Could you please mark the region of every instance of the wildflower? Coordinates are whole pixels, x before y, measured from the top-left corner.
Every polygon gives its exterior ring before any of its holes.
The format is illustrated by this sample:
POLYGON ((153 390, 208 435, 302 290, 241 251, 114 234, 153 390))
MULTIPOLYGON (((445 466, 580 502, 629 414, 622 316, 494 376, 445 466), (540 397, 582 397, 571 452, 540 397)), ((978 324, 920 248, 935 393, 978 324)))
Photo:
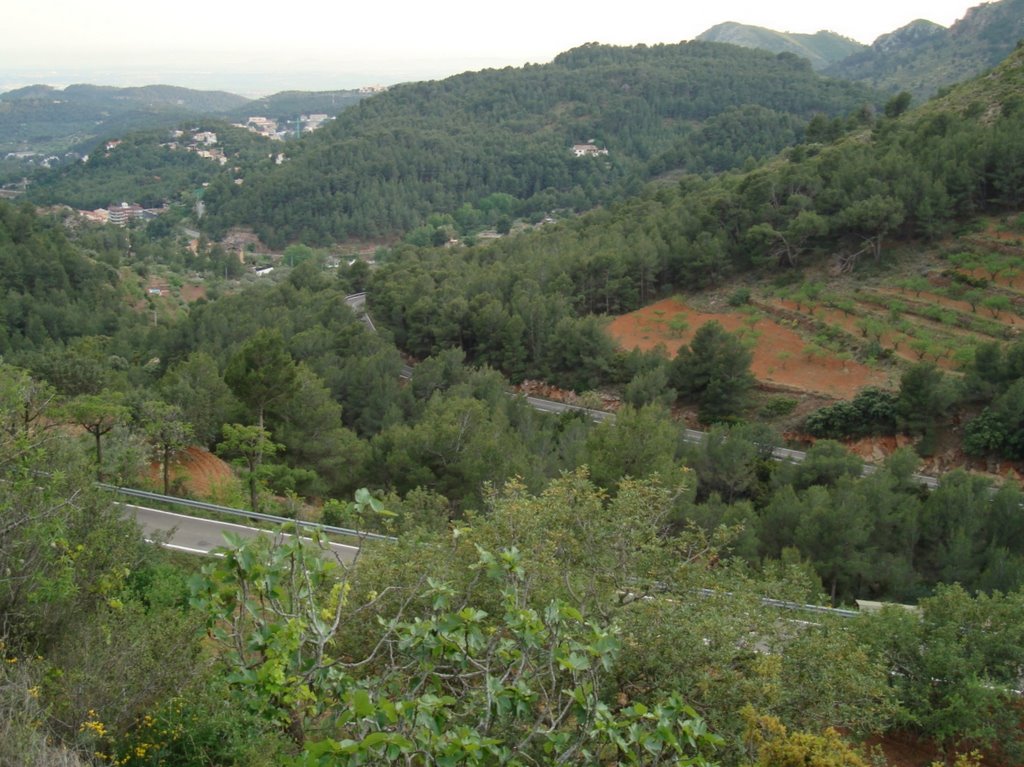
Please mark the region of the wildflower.
POLYGON ((106 735, 105 725, 99 719, 95 710, 91 709, 88 712, 86 721, 82 722, 79 728, 79 732, 88 732, 97 737, 101 738, 106 735))

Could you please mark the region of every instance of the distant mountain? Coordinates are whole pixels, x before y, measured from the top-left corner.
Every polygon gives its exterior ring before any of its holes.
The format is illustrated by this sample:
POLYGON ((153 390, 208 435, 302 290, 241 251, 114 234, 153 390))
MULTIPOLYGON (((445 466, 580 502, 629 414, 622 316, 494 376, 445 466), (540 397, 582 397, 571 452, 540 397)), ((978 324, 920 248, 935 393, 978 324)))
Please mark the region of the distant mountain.
POLYGON ((917 20, 891 33, 879 37, 870 47, 826 68, 825 74, 865 83, 888 92, 908 91, 918 98, 927 98, 942 88, 967 79, 996 65, 1006 57, 1024 36, 1024 0, 1003 0, 980 5, 968 10, 964 17, 948 29, 929 21, 917 20))
POLYGON ((57 97, 69 102, 109 109, 130 105, 136 108, 157 111, 163 109, 183 110, 202 113, 219 113, 244 104, 249 100, 244 97, 222 91, 202 91, 168 85, 153 85, 137 87, 118 87, 83 84, 75 84, 65 87, 57 97))
POLYGON ((37 84, 9 91, 0 95, 4 101, 27 101, 50 100, 59 97, 62 91, 49 85, 37 84))
MULTIPOLYGON (((1024 125, 1024 45, 1018 45, 1014 51, 996 66, 975 77, 944 90, 941 96, 932 99, 911 112, 908 116, 908 121, 926 122, 940 125, 949 115, 990 125, 1001 120, 1024 125)), ((996 174, 1007 173, 1024 177, 1021 173, 1024 166, 1024 143, 1018 143, 1016 150, 1005 152, 996 174)))
POLYGON ((0 157, 9 152, 30 152, 55 154, 70 150, 87 151, 98 140, 117 137, 129 131, 170 126, 196 115, 219 115, 244 104, 249 100, 226 92, 202 91, 163 85, 123 88, 78 84, 59 89, 43 85, 34 85, 0 94, 0 157))
POLYGON ((924 19, 918 19, 895 31, 882 35, 869 47, 830 32, 819 32, 813 35, 788 33, 732 22, 717 25, 698 35, 697 40, 725 43, 777 53, 790 52, 808 59, 816 69, 827 75, 860 82, 888 93, 908 91, 919 100, 932 96, 941 89, 969 78, 996 65, 1006 57, 1024 36, 1024 0, 1002 0, 970 8, 964 17, 949 28, 924 19))
POLYGON ((251 116, 261 116, 279 121, 292 120, 303 114, 326 114, 334 116, 371 94, 357 89, 348 90, 308 92, 304 91, 286 91, 249 101, 224 115, 231 120, 243 120, 251 116))
POLYGON ((238 121, 253 114, 279 119, 292 118, 300 114, 321 113, 334 115, 366 96, 358 91, 338 91, 318 93, 292 91, 254 100, 223 91, 203 91, 166 85, 121 88, 76 83, 60 90, 44 85, 33 85, 0 94, 0 159, 8 152, 58 153, 70 150, 87 151, 99 140, 120 137, 130 131, 172 127, 185 120, 214 117, 238 121))
POLYGON ((865 49, 863 44, 830 31, 823 30, 813 34, 779 32, 769 29, 730 21, 719 24, 698 35, 695 39, 700 41, 726 43, 743 47, 761 49, 776 53, 789 52, 808 59, 814 69, 820 70, 865 49))

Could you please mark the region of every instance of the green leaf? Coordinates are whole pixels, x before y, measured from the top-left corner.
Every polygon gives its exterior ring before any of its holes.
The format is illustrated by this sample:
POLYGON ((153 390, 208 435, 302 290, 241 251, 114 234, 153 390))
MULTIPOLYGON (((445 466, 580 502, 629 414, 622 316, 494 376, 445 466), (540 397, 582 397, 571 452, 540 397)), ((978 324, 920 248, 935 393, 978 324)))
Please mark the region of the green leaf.
POLYGON ((576 671, 582 671, 590 668, 590 662, 586 657, 574 652, 565 657, 560 659, 559 662, 562 667, 576 671))
POLYGON ((352 699, 352 704, 357 716, 362 717, 368 717, 375 713, 375 708, 367 691, 362 689, 357 689, 353 692, 352 699))
POLYGON ((375 746, 389 741, 391 737, 391 733, 378 731, 371 733, 364 737, 360 743, 361 748, 369 749, 375 746))

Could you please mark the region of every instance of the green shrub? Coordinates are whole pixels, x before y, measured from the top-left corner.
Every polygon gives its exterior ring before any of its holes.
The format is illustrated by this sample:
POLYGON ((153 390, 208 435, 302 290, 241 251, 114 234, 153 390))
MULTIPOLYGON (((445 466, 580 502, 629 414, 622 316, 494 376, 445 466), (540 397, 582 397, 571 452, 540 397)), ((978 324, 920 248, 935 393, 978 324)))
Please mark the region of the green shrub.
POLYGON ((780 417, 788 415, 794 411, 798 403, 796 399, 785 397, 774 397, 765 404, 761 411, 762 415, 767 418, 771 418, 780 417))
POLYGON ((897 425, 897 398, 895 394, 873 387, 868 387, 859 392, 851 402, 838 402, 833 405, 822 408, 809 415, 805 421, 805 428, 808 433, 818 438, 839 439, 859 438, 864 436, 895 433, 897 425))
POLYGON ((744 287, 741 287, 732 292, 728 298, 728 303, 730 306, 737 307, 745 305, 750 302, 751 293, 749 289, 744 287))

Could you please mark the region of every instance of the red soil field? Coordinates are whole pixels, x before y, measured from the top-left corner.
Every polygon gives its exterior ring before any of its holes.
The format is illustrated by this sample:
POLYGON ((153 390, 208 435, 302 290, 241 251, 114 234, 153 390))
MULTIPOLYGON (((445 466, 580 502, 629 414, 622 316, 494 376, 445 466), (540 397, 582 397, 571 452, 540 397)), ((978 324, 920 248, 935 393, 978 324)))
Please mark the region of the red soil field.
POLYGON ((198 283, 189 283, 182 285, 180 292, 181 298, 187 302, 191 303, 206 296, 206 289, 205 285, 198 283))
POLYGON ((773 387, 840 398, 850 398, 866 385, 885 386, 888 382, 887 374, 851 360, 841 360, 830 352, 807 354, 808 342, 794 330, 764 317, 748 316, 738 311, 713 313, 696 311, 674 297, 614 319, 608 327, 608 332, 620 347, 627 350, 635 348, 650 350, 662 344, 669 356, 674 356, 678 349, 690 341, 697 329, 707 322, 716 320, 729 332, 742 332, 754 338, 751 370, 759 382, 773 387), (688 325, 682 332, 673 331, 671 322, 681 316, 688 325))
MULTIPOLYGON (((172 465, 170 473, 172 485, 180 479, 186 494, 201 498, 208 498, 216 489, 225 487, 235 479, 231 467, 217 456, 200 447, 189 447, 179 452, 172 465)), ((162 468, 159 462, 153 462, 150 467, 150 475, 154 484, 162 489, 162 468)))
MULTIPOLYGON (((776 307, 802 315, 811 315, 841 329, 854 336, 862 334, 857 324, 861 318, 853 315, 848 315, 839 310, 831 309, 823 306, 815 307, 813 311, 799 307, 795 302, 786 300, 771 300, 764 305, 776 307)), ((897 357, 911 363, 921 360, 911 349, 910 344, 912 339, 904 334, 891 330, 885 330, 878 339, 882 347, 892 351, 898 340, 898 348, 892 353, 897 357)), ((936 361, 937 366, 951 370, 957 367, 954 360, 944 357, 936 361)), ((969 338, 973 335, 966 331, 945 331, 957 333, 969 338)), ((927 325, 927 320, 921 323, 927 325)))
POLYGON ((974 313, 986 318, 992 319, 999 323, 1014 326, 1020 324, 1024 321, 1015 312, 999 310, 994 312, 989 308, 982 306, 978 306, 973 311, 969 302, 952 298, 929 292, 915 292, 903 290, 887 289, 877 289, 877 293, 905 298, 909 301, 919 301, 933 304, 954 310, 963 313, 974 313))

